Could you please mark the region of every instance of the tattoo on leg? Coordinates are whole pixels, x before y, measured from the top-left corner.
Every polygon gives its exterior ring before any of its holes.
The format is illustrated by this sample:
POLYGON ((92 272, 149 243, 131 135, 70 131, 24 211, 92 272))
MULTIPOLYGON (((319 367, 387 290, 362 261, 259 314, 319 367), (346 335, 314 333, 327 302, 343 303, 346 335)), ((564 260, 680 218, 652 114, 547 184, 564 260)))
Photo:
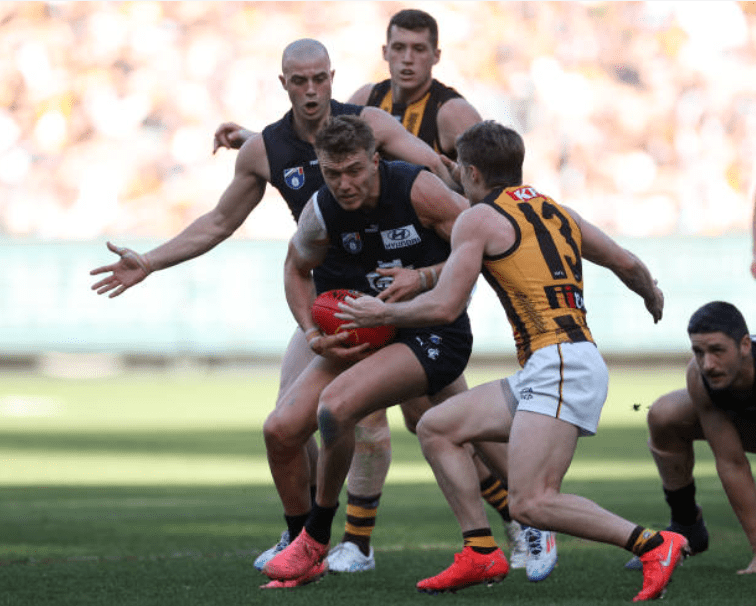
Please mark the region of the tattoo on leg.
POLYGON ((318 413, 318 422, 319 428, 324 445, 329 445, 333 443, 337 437, 338 429, 337 423, 334 417, 328 409, 324 409, 318 413))

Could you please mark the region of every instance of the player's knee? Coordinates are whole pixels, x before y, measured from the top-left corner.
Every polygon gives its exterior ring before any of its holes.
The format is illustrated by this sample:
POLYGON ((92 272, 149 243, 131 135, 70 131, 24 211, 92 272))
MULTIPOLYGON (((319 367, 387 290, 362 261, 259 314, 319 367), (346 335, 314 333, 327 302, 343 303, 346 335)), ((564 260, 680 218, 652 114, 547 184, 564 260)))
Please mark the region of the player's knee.
POLYGON ((509 506, 510 516, 522 524, 539 528, 544 527, 544 518, 543 514, 548 507, 543 496, 530 492, 526 492, 515 490, 510 486, 509 491, 509 506))
POLYGON ((273 454, 302 446, 304 437, 301 434, 290 420, 286 419, 279 415, 274 410, 268 417, 264 423, 263 428, 263 435, 268 453, 273 454))
POLYGON ((680 427, 678 411, 674 408, 674 403, 663 397, 655 401, 650 408, 647 414, 647 423, 650 437, 649 443, 659 449, 665 450, 670 448, 682 439, 682 432, 680 427))
POLYGON ((353 419, 350 401, 340 390, 330 388, 330 386, 323 390, 319 402, 317 414, 318 427, 324 444, 328 445, 338 438, 344 431, 353 431, 357 421, 353 419))
POLYGON ((424 415, 417 424, 416 429, 416 433, 422 449, 424 453, 440 446, 445 440, 443 432, 440 431, 440 427, 434 422, 432 417, 424 415))

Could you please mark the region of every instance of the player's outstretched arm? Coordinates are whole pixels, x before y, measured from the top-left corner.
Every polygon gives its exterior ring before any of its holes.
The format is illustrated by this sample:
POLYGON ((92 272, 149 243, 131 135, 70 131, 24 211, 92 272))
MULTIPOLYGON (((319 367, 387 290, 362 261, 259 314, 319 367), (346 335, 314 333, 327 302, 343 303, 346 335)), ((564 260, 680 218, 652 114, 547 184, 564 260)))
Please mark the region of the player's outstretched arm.
POLYGON ((245 128, 234 122, 224 122, 215 130, 213 141, 213 155, 221 148, 234 149, 240 149, 242 145, 256 133, 245 128))
POLYGON ((379 151, 384 154, 415 164, 427 167, 443 180, 446 185, 453 189, 457 187, 448 170, 438 154, 422 140, 409 133, 399 122, 386 112, 378 108, 372 107, 364 107, 360 115, 368 123, 374 132, 379 151))
POLYGON ((144 280, 151 272, 167 268, 203 254, 233 234, 262 199, 267 181, 267 162, 261 137, 256 137, 243 147, 237 157, 234 178, 220 198, 215 208, 198 218, 174 238, 146 253, 139 254, 132 250, 107 244, 109 249, 121 257, 116 263, 99 267, 91 271, 91 275, 110 273, 91 287, 99 294, 109 293, 110 298, 118 296, 132 286, 144 280))
POLYGON ((587 260, 610 269, 628 288, 643 298, 646 307, 656 323, 662 318, 664 302, 664 296, 656 281, 652 276, 648 268, 636 255, 620 246, 611 238, 597 227, 582 218, 574 210, 564 207, 570 214, 580 227, 582 234, 582 256, 587 260))

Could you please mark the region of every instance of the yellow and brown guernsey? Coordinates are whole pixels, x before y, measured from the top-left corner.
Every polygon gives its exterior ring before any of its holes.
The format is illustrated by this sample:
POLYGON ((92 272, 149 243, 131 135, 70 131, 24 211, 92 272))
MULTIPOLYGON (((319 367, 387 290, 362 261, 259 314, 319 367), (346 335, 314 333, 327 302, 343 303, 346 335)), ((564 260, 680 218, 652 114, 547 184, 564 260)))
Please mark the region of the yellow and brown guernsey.
POLYGON ((523 366, 534 350, 557 343, 593 341, 586 319, 586 311, 583 298, 583 281, 581 251, 582 237, 579 227, 568 213, 552 199, 539 193, 532 187, 524 185, 495 190, 482 201, 509 219, 516 230, 516 240, 510 249, 501 254, 484 258, 483 274, 501 301, 513 330, 519 364, 523 366))
POLYGON ((374 85, 365 105, 378 107, 389 113, 402 123, 405 129, 431 146, 437 152, 442 152, 456 160, 456 149, 446 150, 441 150, 437 122, 438 111, 442 105, 451 99, 462 97, 456 90, 433 79, 429 90, 418 100, 408 105, 395 103, 392 96, 391 87, 391 81, 387 79, 374 85))

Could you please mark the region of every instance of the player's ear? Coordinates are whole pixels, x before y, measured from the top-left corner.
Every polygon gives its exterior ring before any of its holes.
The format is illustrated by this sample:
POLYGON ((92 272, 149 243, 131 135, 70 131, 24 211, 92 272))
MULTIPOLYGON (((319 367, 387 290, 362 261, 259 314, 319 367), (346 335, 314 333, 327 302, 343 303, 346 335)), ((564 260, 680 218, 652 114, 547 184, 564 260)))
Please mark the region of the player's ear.
POLYGON ((744 335, 739 344, 740 354, 745 357, 749 355, 751 351, 752 347, 752 343, 750 335, 744 335))
POLYGON ((440 60, 441 53, 441 49, 437 48, 434 51, 434 60, 433 64, 436 65, 440 60))
POLYGON ((388 45, 382 45, 382 55, 385 61, 388 61, 387 52, 388 54, 388 45))
POLYGON ((286 79, 284 75, 279 75, 278 77, 281 84, 284 89, 286 89, 286 79))

